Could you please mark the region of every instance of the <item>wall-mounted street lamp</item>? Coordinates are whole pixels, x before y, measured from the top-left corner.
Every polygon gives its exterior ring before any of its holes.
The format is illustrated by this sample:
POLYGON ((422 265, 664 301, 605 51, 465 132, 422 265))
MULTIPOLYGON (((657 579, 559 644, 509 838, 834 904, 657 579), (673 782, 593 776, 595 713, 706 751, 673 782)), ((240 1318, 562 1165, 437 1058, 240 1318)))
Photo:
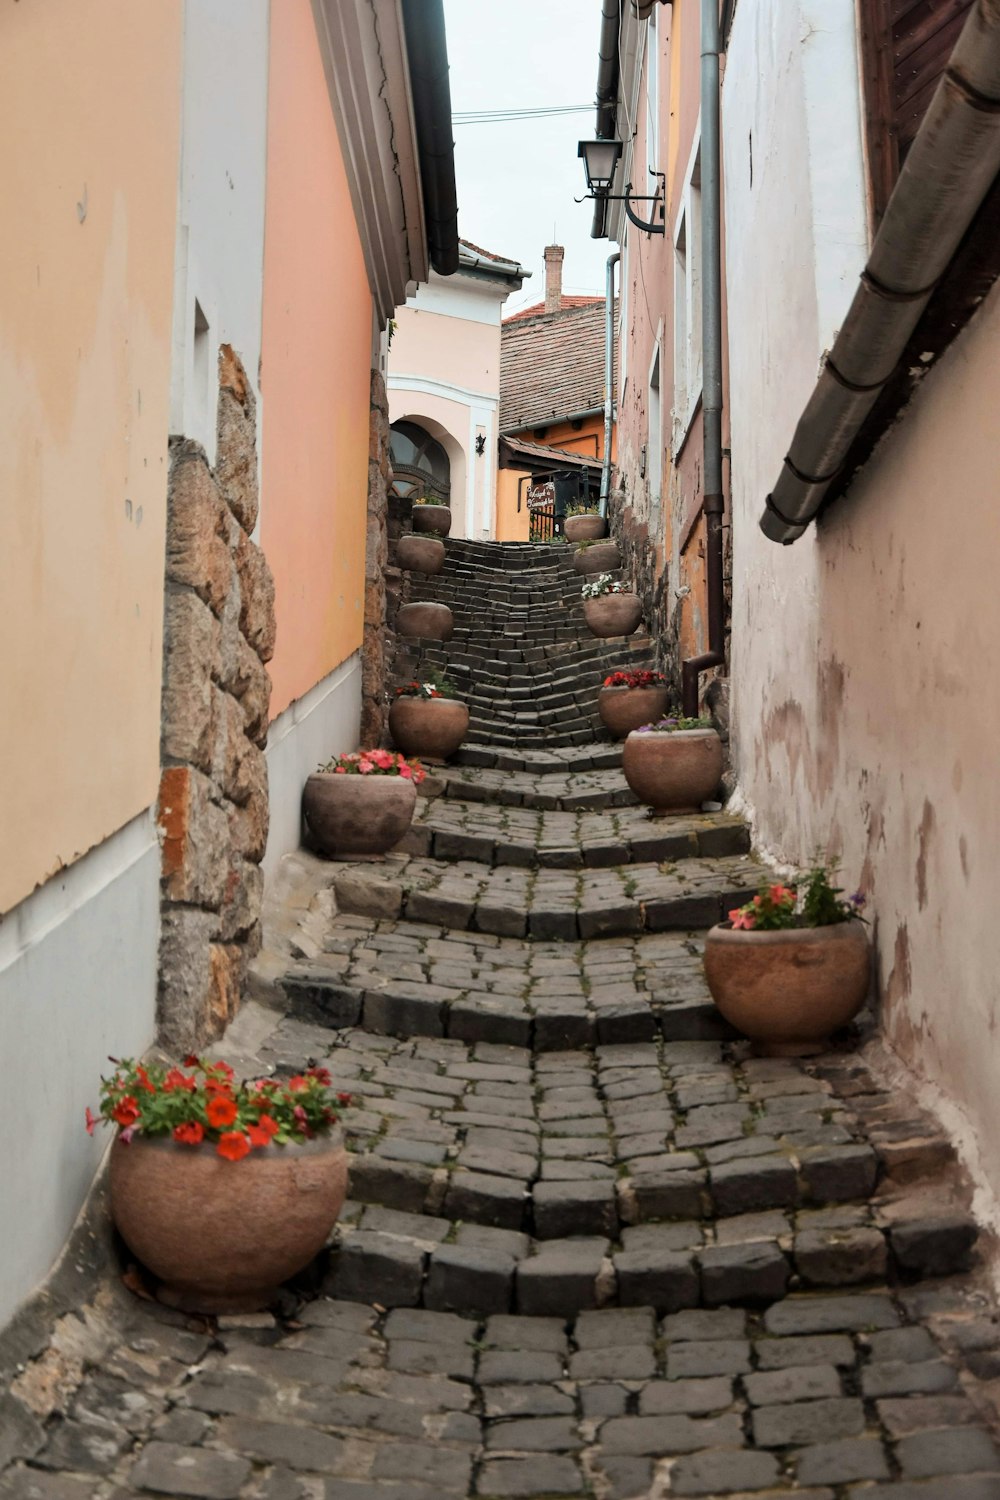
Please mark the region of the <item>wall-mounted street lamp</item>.
POLYGON ((620 141, 613 139, 598 139, 590 141, 581 141, 578 146, 578 157, 583 158, 588 191, 578 202, 599 198, 609 201, 623 201, 628 219, 640 229, 652 235, 664 235, 665 174, 650 170, 650 175, 660 180, 655 195, 633 195, 631 183, 627 184, 623 195, 614 195, 609 192, 623 147, 620 141), (655 204, 650 221, 640 219, 630 206, 634 202, 650 202, 655 204))

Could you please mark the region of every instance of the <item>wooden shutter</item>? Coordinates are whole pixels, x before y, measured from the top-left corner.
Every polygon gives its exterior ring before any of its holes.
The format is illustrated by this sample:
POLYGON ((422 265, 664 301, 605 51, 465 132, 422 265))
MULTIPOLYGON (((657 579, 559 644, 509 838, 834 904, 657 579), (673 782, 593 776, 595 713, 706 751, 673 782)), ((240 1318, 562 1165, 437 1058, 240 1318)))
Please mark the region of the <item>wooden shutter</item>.
POLYGON ((875 224, 879 224, 900 169, 951 54, 972 0, 858 0, 871 200, 875 224))

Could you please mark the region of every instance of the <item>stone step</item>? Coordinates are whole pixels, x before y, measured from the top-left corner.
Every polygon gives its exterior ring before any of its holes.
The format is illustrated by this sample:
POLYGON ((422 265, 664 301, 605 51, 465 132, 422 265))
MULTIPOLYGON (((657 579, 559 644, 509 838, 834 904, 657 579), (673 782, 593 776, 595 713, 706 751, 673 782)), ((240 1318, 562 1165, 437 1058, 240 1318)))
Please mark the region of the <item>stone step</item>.
MULTIPOLYGON (((483 756, 491 759, 487 766, 449 765, 436 770, 434 777, 443 783, 445 796, 515 807, 574 811, 639 805, 637 799, 628 787, 620 770, 620 749, 595 742, 564 747, 562 751, 580 769, 535 771, 513 769, 516 764, 526 764, 530 752, 493 741, 483 746, 483 756), (605 755, 616 754, 616 764, 609 767, 605 755), (584 760, 589 760, 595 768, 585 768, 584 760)), ((466 745, 466 753, 475 756, 477 747, 466 745)), ((555 753, 547 747, 534 753, 547 755, 555 753)))
POLYGON ((622 762, 622 750, 620 742, 582 748, 576 747, 548 752, 538 751, 525 755, 507 750, 503 747, 479 746, 473 749, 462 747, 452 759, 453 766, 496 768, 508 771, 523 771, 535 776, 618 768, 622 762))
POLYGON ((563 869, 606 868, 628 864, 749 853, 749 830, 743 821, 721 813, 653 820, 641 806, 612 811, 543 811, 461 800, 454 795, 431 800, 421 799, 412 828, 396 851, 443 861, 470 860, 492 866, 563 869))
MULTIPOLYGON (((834 1088, 841 1059, 761 1060, 730 1054, 718 1043, 613 1045, 546 1056, 495 1044, 399 1041, 348 1031, 339 1037, 326 1060, 336 1087, 352 1095, 343 1120, 351 1154, 350 1203, 341 1218, 326 1286, 332 1296, 371 1303, 568 1317, 597 1306, 652 1307, 661 1315, 701 1307, 772 1305, 794 1289, 846 1288, 964 1270, 976 1240, 975 1222, 961 1205, 877 1185, 880 1163, 856 1109, 857 1093, 845 1099, 834 1088)), ((302 1049, 321 1050, 322 1032, 286 1021, 273 1042, 277 1066, 301 1066, 302 1049)), ((868 1079, 870 1108, 886 1107, 886 1099, 868 1079)), ((875 1299, 869 1298, 868 1326, 881 1327, 875 1299)))

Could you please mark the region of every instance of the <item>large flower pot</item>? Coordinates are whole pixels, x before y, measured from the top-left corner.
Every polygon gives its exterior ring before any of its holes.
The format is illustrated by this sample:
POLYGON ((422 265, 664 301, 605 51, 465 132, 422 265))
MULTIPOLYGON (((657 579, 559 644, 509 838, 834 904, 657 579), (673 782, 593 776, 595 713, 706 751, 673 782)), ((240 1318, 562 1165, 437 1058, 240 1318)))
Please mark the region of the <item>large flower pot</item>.
POLYGON ((444 760, 455 752, 463 742, 469 728, 469 710, 465 704, 456 699, 407 697, 397 697, 390 708, 388 719, 389 730, 396 747, 405 755, 412 755, 428 760, 444 760))
POLYGON ((627 783, 640 800, 648 804, 656 815, 700 810, 701 803, 715 795, 721 777, 723 764, 721 740, 713 728, 663 732, 631 732, 626 738, 623 750, 623 770, 627 783))
POLYGON ((402 839, 411 823, 416 803, 416 785, 412 780, 396 775, 367 775, 318 772, 308 777, 303 794, 303 810, 314 841, 322 852, 332 857, 360 854, 384 854, 402 839))
POLYGON ((607 533, 607 520, 594 512, 565 518, 563 529, 566 540, 573 543, 604 538, 607 533))
POLYGON ((117 1228, 131 1251, 163 1284, 158 1294, 165 1303, 194 1312, 249 1311, 269 1306, 281 1284, 300 1271, 323 1249, 343 1204, 347 1185, 347 1155, 339 1129, 306 1144, 265 1147, 236 1162, 219 1157, 213 1144, 179 1145, 169 1138, 134 1138, 128 1145, 116 1139, 111 1152, 110 1175, 111 1210, 117 1228))
POLYGON ((452 521, 451 509, 447 506, 434 504, 412 506, 412 526, 414 532, 446 537, 450 532, 452 521))
POLYGON ((621 557, 617 546, 613 541, 596 542, 587 547, 579 548, 574 552, 573 561, 574 568, 578 573, 585 574, 615 571, 621 566, 621 557))
POLYGON ((400 569, 431 575, 440 573, 444 567, 446 551, 443 541, 439 537, 408 534, 400 537, 396 545, 396 563, 400 569))
POLYGON ((593 635, 602 638, 631 635, 641 623, 642 609, 641 602, 635 593, 625 592, 616 594, 608 594, 582 601, 587 625, 593 635))
POLYGON ((706 938, 704 963, 707 982, 718 1009, 732 1025, 755 1043, 758 1050, 775 1055, 803 1055, 818 1050, 828 1036, 853 1018, 864 1003, 869 985, 870 962, 868 936, 862 921, 854 920, 816 928, 759 931, 713 926, 706 938))
POLYGON ((621 739, 640 726, 661 719, 666 712, 669 699, 669 689, 665 686, 648 688, 602 687, 598 693, 598 710, 603 723, 615 737, 621 739))
POLYGON ((451 609, 445 604, 434 602, 413 602, 401 606, 397 613, 395 622, 397 633, 406 637, 447 641, 453 633, 454 621, 451 609))

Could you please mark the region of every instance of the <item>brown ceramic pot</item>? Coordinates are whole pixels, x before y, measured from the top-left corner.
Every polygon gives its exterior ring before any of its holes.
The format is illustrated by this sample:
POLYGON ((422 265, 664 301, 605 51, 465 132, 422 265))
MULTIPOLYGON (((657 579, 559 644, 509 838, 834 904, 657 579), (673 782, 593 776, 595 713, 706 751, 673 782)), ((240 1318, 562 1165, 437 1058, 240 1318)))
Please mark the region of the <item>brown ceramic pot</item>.
POLYGON ((269 1306, 281 1284, 303 1269, 323 1249, 344 1202, 347 1183, 347 1155, 339 1129, 329 1136, 299 1145, 265 1147, 236 1162, 220 1158, 213 1145, 183 1146, 167 1138, 117 1140, 112 1147, 110 1169, 111 1210, 116 1226, 133 1254, 164 1284, 158 1294, 165 1303, 194 1312, 249 1311, 269 1306))
POLYGON ((469 728, 469 710, 465 704, 455 699, 439 698, 427 699, 403 696, 396 698, 390 709, 388 719, 389 730, 396 747, 405 755, 412 755, 428 760, 444 760, 455 752, 463 742, 469 728))
POLYGON ((408 534, 399 538, 396 547, 396 564, 403 570, 430 575, 440 574, 444 566, 446 551, 443 541, 438 537, 408 534))
POLYGON ((446 537, 450 532, 452 521, 452 513, 448 506, 433 504, 412 506, 412 526, 414 532, 446 537))
POLYGON ((409 603, 401 606, 396 615, 396 629, 399 634, 408 637, 447 641, 453 633, 454 621, 451 609, 445 604, 427 601, 409 603))
POLYGON ((316 772, 308 778, 303 792, 303 810, 315 844, 330 857, 364 854, 384 854, 402 839, 411 823, 415 807, 417 791, 413 781, 396 775, 368 775, 316 772))
POLYGON ((614 542, 595 542, 592 546, 576 549, 573 559, 574 568, 578 573, 585 574, 616 571, 621 565, 621 557, 617 546, 614 542))
POLYGON ((646 688, 602 687, 598 694, 598 710, 603 723, 615 737, 621 739, 640 726, 658 720, 665 715, 669 699, 667 686, 646 688))
POLYGON ((655 814, 696 811, 704 801, 714 796, 721 777, 723 763, 721 742, 715 729, 708 728, 673 732, 631 733, 626 738, 623 750, 623 770, 628 785, 641 800, 651 806, 655 814))
POLYGON ((715 925, 706 936, 704 964, 707 982, 718 1009, 731 1024, 755 1043, 756 1050, 776 1055, 803 1055, 817 1050, 831 1033, 850 1022, 864 1003, 869 983, 870 963, 868 935, 862 921, 852 920, 839 924, 814 928, 756 932, 715 925))
POLYGON ((604 538, 607 533, 607 520, 594 512, 565 518, 563 529, 566 540, 573 543, 604 538))
POLYGON ((641 623, 642 606, 638 596, 632 592, 606 595, 582 601, 587 625, 593 635, 602 638, 631 635, 641 623))

